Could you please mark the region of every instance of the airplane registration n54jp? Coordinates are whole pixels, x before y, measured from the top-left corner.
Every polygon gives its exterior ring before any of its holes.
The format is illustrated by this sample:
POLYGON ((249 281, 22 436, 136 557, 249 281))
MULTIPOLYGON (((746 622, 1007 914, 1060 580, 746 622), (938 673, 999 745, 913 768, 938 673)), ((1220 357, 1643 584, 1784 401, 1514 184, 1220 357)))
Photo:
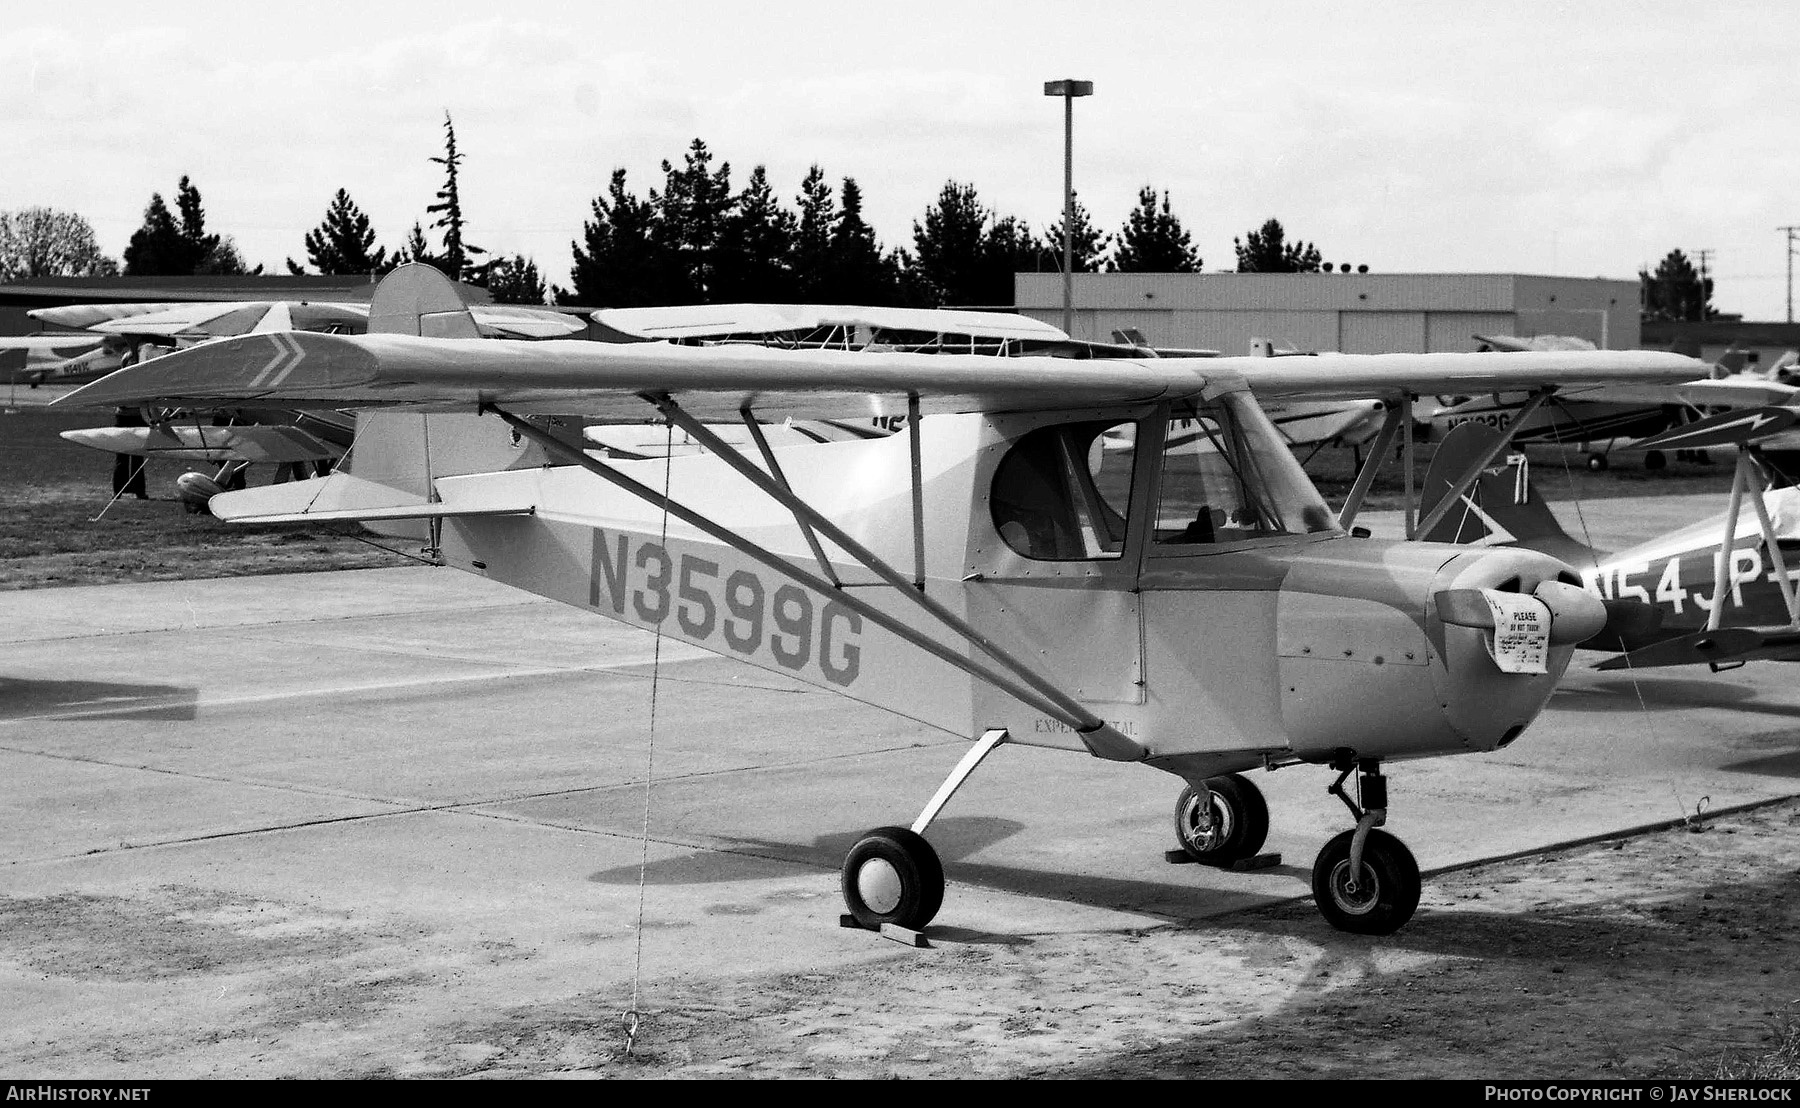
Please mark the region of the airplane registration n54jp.
MULTIPOLYGON (((1379 541, 1345 531, 1251 395, 1391 396, 1696 377, 1691 359, 1636 352, 1082 360, 572 342, 459 342, 414 334, 286 335, 297 356, 270 382, 270 337, 224 340, 128 369, 66 398, 64 403, 256 404, 366 409, 347 465, 329 477, 215 496, 214 514, 244 521, 347 519, 424 542, 444 563, 720 652, 978 741, 909 826, 874 829, 848 852, 841 882, 850 913, 864 925, 924 926, 942 905, 943 871, 923 832, 983 757, 1004 742, 1070 750, 1161 769, 1186 783, 1175 806, 1178 844, 1196 860, 1224 864, 1258 853, 1268 829, 1267 805, 1244 771, 1304 764, 1330 767, 1354 825, 1325 844, 1312 871, 1318 908, 1338 928, 1390 933, 1414 913, 1421 883, 1411 852, 1388 832, 1385 762, 1499 748, 1516 739, 1542 708, 1578 643, 1604 630, 1610 612, 1567 564, 1541 552, 1379 541), (650 412, 708 452, 621 462, 588 449, 584 427, 650 412), (763 420, 904 416, 904 430, 889 437, 771 447, 763 420), (730 419, 744 424, 736 447, 714 429, 730 419), (1178 432, 1203 438, 1171 449, 1178 432)), ((407 279, 417 318, 455 310, 454 290, 407 279)))

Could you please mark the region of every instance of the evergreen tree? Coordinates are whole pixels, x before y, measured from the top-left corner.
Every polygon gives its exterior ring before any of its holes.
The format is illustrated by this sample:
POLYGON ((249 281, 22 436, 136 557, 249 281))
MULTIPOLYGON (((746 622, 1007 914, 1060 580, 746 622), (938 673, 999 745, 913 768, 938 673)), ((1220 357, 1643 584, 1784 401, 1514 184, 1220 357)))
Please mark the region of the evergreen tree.
POLYGON ((419 220, 415 222, 408 237, 393 259, 398 264, 417 263, 431 265, 448 274, 447 261, 432 252, 424 234, 423 228, 419 220))
POLYGON ((108 276, 118 273, 117 263, 100 253, 93 227, 80 215, 44 207, 30 207, 16 211, 0 213, 0 280, 9 281, 39 277, 88 276, 108 276))
POLYGON ((914 245, 917 270, 935 305, 992 303, 987 279, 988 249, 988 229, 994 215, 980 202, 973 185, 951 181, 945 183, 935 205, 927 210, 923 223, 914 222, 914 245))
MULTIPOLYGON (((1094 227, 1087 211, 1076 194, 1074 198, 1071 243, 1074 272, 1099 272, 1112 237, 1094 227)), ((1060 217, 1045 233, 1044 247, 1054 258, 1053 269, 1060 273, 1063 261, 1063 221, 1060 217)))
POLYGON ((159 193, 154 194, 145 214, 145 222, 133 235, 124 254, 125 274, 136 276, 185 276, 197 274, 241 275, 249 272, 231 237, 206 233, 202 194, 184 175, 178 183, 177 203, 180 219, 179 225, 159 193))
POLYGON ((484 249, 466 243, 464 236, 464 217, 460 202, 458 179, 459 168, 464 156, 458 152, 451 114, 445 111, 446 151, 444 157, 434 157, 429 160, 445 167, 445 184, 437 193, 438 203, 427 206, 427 214, 442 213, 432 227, 443 229, 443 252, 432 262, 454 280, 481 284, 483 268, 474 262, 474 256, 486 253, 484 249))
POLYGON ((1641 318, 1647 321, 1701 321, 1716 318, 1718 314, 1711 304, 1713 285, 1711 278, 1702 278, 1683 251, 1675 248, 1659 263, 1654 274, 1640 269, 1641 318))
POLYGON ((1265 222, 1259 231, 1250 231, 1242 241, 1234 239, 1239 272, 1284 273, 1302 273, 1319 272, 1322 267, 1321 253, 1313 244, 1302 241, 1285 243, 1285 232, 1278 220, 1271 218, 1265 222))
POLYGON ((1167 192, 1162 193, 1159 206, 1157 192, 1152 186, 1140 188, 1137 208, 1133 209, 1115 240, 1115 250, 1108 267, 1111 272, 1199 272, 1203 263, 1187 232, 1173 212, 1167 192))
POLYGON ((830 302, 836 299, 832 270, 832 241, 839 218, 832 192, 819 165, 813 164, 804 178, 798 198, 797 225, 789 264, 795 276, 797 296, 801 302, 830 302))
POLYGON ((721 242, 727 222, 736 208, 736 199, 731 192, 729 163, 721 163, 716 173, 710 169, 712 156, 702 139, 694 138, 679 170, 666 160, 661 163, 666 182, 662 191, 651 190, 650 200, 656 211, 656 229, 669 255, 679 287, 676 302, 705 303, 715 301, 714 287, 720 262, 721 242))
POLYGON ((1013 305, 1015 297, 1015 273, 1042 271, 1051 256, 1046 244, 1036 237, 1021 220, 1008 216, 996 218, 984 237, 981 250, 980 285, 975 291, 976 298, 968 302, 979 305, 1013 305))
POLYGON ((496 258, 487 268, 487 287, 495 303, 542 305, 546 303, 546 285, 533 261, 519 255, 509 258, 496 258))
POLYGON ((557 300, 595 307, 631 307, 680 303, 670 258, 657 227, 656 209, 648 202, 639 199, 627 189, 625 169, 614 169, 606 195, 592 201, 593 219, 584 223, 584 241, 572 244, 574 259, 569 293, 558 292, 557 300))
POLYGON ((340 188, 336 193, 321 224, 306 234, 304 241, 310 263, 322 275, 380 274, 391 268, 385 249, 375 247, 376 236, 369 219, 350 198, 346 190, 340 188))
POLYGON ((884 254, 873 229, 863 220, 861 191, 854 178, 845 177, 842 184, 841 211, 831 232, 825 269, 834 302, 876 306, 896 305, 903 302, 897 256, 884 254))
POLYGON ((797 225, 796 217, 780 205, 769 184, 764 166, 755 166, 721 229, 712 299, 716 302, 750 301, 763 302, 792 302, 796 288, 791 262, 797 225))

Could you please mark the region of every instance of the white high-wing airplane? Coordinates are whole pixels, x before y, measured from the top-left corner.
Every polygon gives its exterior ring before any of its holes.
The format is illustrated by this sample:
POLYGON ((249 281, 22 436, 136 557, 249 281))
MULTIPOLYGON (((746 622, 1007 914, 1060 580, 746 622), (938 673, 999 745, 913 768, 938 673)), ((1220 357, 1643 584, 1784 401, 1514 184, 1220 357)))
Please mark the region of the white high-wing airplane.
POLYGON ((1500 748, 1515 740, 1543 707, 1576 646, 1637 605, 1591 597, 1569 565, 1540 552, 1377 540, 1348 533, 1324 503, 1252 395, 1375 396, 1693 379, 1697 364, 1676 354, 1627 352, 1078 360, 575 342, 454 342, 475 327, 446 281, 395 275, 393 321, 412 333, 255 335, 216 342, 128 368, 64 398, 62 404, 368 408, 346 467, 326 478, 222 494, 211 505, 226 520, 347 521, 422 539, 441 562, 741 660, 977 740, 911 826, 871 830, 847 854, 841 883, 850 914, 864 926, 924 927, 942 904, 943 868, 922 833, 986 754, 1007 741, 1144 764, 1186 782, 1175 808, 1178 842, 1193 859, 1221 865, 1257 855, 1268 829, 1268 810, 1246 770, 1327 765, 1355 825, 1327 842, 1312 871, 1318 909, 1338 928, 1388 934, 1412 917, 1422 886, 1412 853, 1387 831, 1386 762, 1500 748), (621 462, 595 457, 581 433, 594 420, 637 418, 646 408, 707 446, 709 454, 621 462), (877 439, 770 447, 760 420, 906 415, 906 432, 877 439), (1184 419, 1207 430, 1213 450, 1167 450, 1169 430, 1184 419), (741 419, 750 448, 722 442, 712 423, 741 419), (1098 450, 1102 434, 1132 426, 1132 451, 1098 450))
MULTIPOLYGON (((1507 432, 1519 446, 1539 444, 1580 444, 1589 470, 1606 470, 1610 454, 1616 450, 1643 451, 1646 470, 1661 470, 1668 462, 1663 448, 1645 441, 1724 409, 1778 406, 1800 407, 1800 388, 1789 382, 1790 370, 1800 355, 1789 354, 1764 371, 1746 371, 1730 358, 1710 368, 1707 375, 1674 387, 1628 384, 1567 391, 1521 418, 1520 410, 1529 397, 1520 393, 1474 396, 1439 408, 1432 413, 1433 428, 1439 441, 1454 427, 1471 422, 1507 432)), ((1595 349, 1583 339, 1543 335, 1532 339, 1476 335, 1483 349, 1509 352, 1595 349)), ((1790 441, 1766 443, 1770 450, 1800 449, 1800 435, 1790 441)))

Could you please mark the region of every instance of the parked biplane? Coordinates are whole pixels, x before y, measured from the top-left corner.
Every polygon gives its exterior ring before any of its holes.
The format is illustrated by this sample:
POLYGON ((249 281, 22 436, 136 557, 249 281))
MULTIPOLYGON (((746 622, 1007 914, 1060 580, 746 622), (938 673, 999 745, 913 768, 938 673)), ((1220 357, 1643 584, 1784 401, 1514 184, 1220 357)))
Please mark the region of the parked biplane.
POLYGON ((1417 864, 1387 822, 1386 762, 1505 747, 1541 710, 1577 645, 1641 605, 1596 599, 1568 564, 1538 552, 1370 539, 1345 532, 1257 404, 1256 396, 1375 396, 1692 379, 1697 363, 1674 354, 1634 352, 1084 360, 576 342, 456 342, 475 325, 436 271, 398 270, 376 295, 406 301, 410 334, 252 336, 216 342, 127 369, 64 398, 63 404, 265 405, 365 409, 346 465, 327 477, 216 496, 214 514, 238 521, 348 520, 421 542, 440 562, 712 650, 977 740, 911 826, 871 830, 846 855, 841 882, 849 913, 864 926, 924 927, 942 905, 944 871, 923 832, 982 759, 1008 741, 1142 764, 1181 778, 1176 840, 1195 859, 1221 865, 1257 854, 1268 830, 1268 811, 1247 770, 1324 765, 1355 824, 1326 843, 1312 870, 1318 908, 1335 927, 1387 934, 1410 919, 1422 890, 1417 864), (591 422, 637 419, 646 408, 710 452, 627 462, 596 457, 582 434, 591 422), (764 420, 906 416, 903 434, 774 448, 762 432, 764 420), (1167 451, 1170 429, 1185 420, 1205 430, 1212 449, 1167 451), (1100 450, 1103 434, 1132 427, 1134 450, 1100 450), (735 419, 750 446, 733 447, 710 428, 735 419))
MULTIPOLYGON (((1723 412, 1659 435, 1642 445, 1655 449, 1739 448, 1733 484, 1724 512, 1618 552, 1601 551, 1569 536, 1538 493, 1523 454, 1486 468, 1424 537, 1432 540, 1537 549, 1567 562, 1579 571, 1586 589, 1604 599, 1634 599, 1654 607, 1655 619, 1620 624, 1582 645, 1616 653, 1595 665, 1602 670, 1706 663, 1716 671, 1754 660, 1800 661, 1800 600, 1793 580, 1800 571, 1800 487, 1774 485, 1753 444, 1788 434, 1800 417, 1800 408, 1777 407, 1723 412)), ((1442 445, 1425 480, 1424 503, 1435 505, 1467 458, 1486 449, 1500 433, 1481 426, 1458 427, 1442 445)))

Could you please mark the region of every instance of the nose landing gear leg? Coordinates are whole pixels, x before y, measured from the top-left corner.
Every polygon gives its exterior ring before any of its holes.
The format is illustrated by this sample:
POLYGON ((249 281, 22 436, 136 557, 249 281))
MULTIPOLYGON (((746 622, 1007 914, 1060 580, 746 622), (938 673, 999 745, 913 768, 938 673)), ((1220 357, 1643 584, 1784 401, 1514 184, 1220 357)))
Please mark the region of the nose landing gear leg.
POLYGON ((1327 921, 1340 930, 1360 934, 1387 935, 1405 924, 1416 910, 1422 886, 1416 861, 1400 839, 1379 829, 1387 817, 1386 781, 1377 761, 1345 759, 1332 764, 1341 774, 1328 790, 1347 805, 1358 825, 1328 841, 1315 862, 1312 881, 1316 905, 1327 921), (1358 793, 1363 805, 1353 802, 1343 788, 1344 780, 1359 770, 1358 793))

